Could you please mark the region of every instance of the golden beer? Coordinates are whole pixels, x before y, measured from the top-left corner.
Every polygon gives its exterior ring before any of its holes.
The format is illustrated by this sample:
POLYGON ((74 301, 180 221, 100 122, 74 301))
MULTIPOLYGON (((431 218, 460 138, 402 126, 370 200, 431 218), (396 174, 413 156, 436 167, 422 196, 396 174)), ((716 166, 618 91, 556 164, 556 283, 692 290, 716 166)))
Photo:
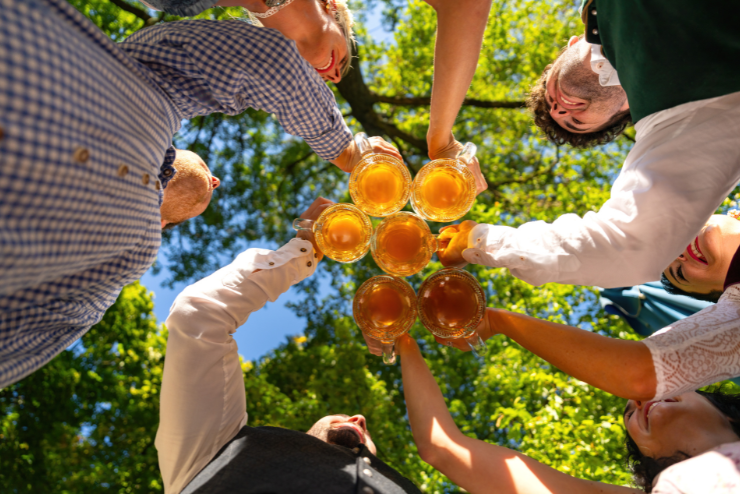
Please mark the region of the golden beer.
POLYGON ((295 219, 292 226, 297 230, 308 230, 313 232, 318 246, 324 255, 336 261, 346 263, 357 261, 366 255, 370 247, 370 242, 373 230, 370 220, 365 214, 352 204, 336 204, 323 211, 316 222, 305 219, 295 219))
POLYGON ((395 340, 410 329, 416 318, 417 304, 416 295, 413 289, 405 280, 391 276, 381 275, 366 280, 356 292, 353 303, 353 316, 358 326, 364 334, 381 342, 383 349, 383 358, 385 363, 389 364, 394 362, 395 358, 393 347, 395 340))
POLYGON ((469 211, 475 200, 477 192, 474 176, 467 167, 467 163, 474 158, 476 149, 475 144, 467 143, 455 159, 440 159, 432 161, 424 166, 413 181, 411 199, 412 208, 418 215, 427 220, 438 222, 449 222, 459 219, 469 211))
POLYGON ((479 354, 485 353, 485 346, 476 332, 476 328, 484 316, 485 308, 485 295, 482 288, 476 279, 466 271, 455 268, 445 268, 431 275, 422 283, 417 300, 417 308, 422 324, 436 336, 447 339, 465 338, 473 350, 479 354))
POLYGON ((396 276, 410 276, 419 272, 428 264, 434 254, 439 248, 437 236, 432 234, 426 222, 417 215, 406 212, 400 212, 384 219, 377 228, 371 239, 371 252, 374 259, 380 268, 387 273, 396 276))
POLYGON ((401 210, 408 202, 411 192, 411 176, 407 167, 400 160, 388 155, 374 153, 365 133, 358 133, 355 137, 355 142, 363 157, 350 174, 349 189, 353 201, 362 211, 371 216, 379 217, 388 216, 401 210))

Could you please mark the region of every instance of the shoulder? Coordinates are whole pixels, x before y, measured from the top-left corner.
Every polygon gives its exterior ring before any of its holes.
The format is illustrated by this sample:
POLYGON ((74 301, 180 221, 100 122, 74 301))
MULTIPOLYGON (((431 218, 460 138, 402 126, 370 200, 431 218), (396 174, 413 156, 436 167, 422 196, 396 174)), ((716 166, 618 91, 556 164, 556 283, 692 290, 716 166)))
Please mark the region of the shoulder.
POLYGON ((661 473, 652 492, 656 494, 680 493, 685 494, 703 494, 709 492, 716 494, 725 494, 736 493, 740 483, 740 442, 724 444, 700 455, 681 462, 670 467, 661 473))

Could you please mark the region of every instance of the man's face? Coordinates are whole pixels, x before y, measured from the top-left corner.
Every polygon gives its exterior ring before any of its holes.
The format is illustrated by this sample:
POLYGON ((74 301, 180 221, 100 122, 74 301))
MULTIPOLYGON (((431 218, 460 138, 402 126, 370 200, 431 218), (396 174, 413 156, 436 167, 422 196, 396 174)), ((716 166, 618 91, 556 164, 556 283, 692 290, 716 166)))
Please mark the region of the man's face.
POLYGON ((342 414, 325 416, 318 421, 311 427, 307 433, 329 444, 334 444, 346 447, 352 449, 356 447, 360 444, 364 444, 372 454, 376 454, 376 448, 368 431, 365 417, 361 415, 350 416, 342 414))
POLYGON ((550 115, 561 126, 575 133, 588 133, 600 130, 618 113, 629 109, 626 94, 621 86, 612 86, 604 87, 599 84, 598 75, 591 69, 590 62, 591 58, 590 45, 584 40, 573 36, 569 42, 568 48, 554 63, 547 76, 546 85, 546 100, 550 108, 550 115))

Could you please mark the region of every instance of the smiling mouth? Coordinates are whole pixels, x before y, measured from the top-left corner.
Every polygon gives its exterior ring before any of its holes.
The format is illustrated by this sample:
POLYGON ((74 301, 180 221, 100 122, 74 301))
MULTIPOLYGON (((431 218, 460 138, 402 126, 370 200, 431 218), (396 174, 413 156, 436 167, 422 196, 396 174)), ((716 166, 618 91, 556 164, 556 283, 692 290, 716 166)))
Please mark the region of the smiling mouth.
POLYGON ((690 256, 695 260, 703 264, 708 265, 708 262, 700 249, 698 239, 698 235, 691 244, 687 247, 687 251, 690 256))
POLYGON ((655 405, 663 403, 672 403, 678 401, 674 399, 666 399, 664 400, 656 401, 652 402, 648 402, 644 409, 644 414, 646 426, 650 427, 649 426, 649 416, 650 412, 654 407, 655 405))
POLYGON ((330 58, 328 62, 325 66, 316 68, 317 71, 322 72, 326 72, 332 68, 334 63, 335 56, 334 55, 334 51, 332 51, 331 54, 330 58))

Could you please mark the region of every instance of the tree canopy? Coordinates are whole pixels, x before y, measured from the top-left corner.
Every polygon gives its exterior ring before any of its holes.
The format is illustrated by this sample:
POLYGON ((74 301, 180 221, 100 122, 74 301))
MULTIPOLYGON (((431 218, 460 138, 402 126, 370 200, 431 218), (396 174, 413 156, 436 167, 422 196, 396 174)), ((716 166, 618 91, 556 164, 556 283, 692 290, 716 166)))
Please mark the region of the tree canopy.
MULTIPOLYGON (((79 343, 21 382, 0 392, 0 489, 4 492, 156 492, 162 489, 153 442, 158 423, 158 396, 167 331, 153 319, 151 297, 138 283, 125 288, 115 305, 79 343)), ((607 200, 609 187, 632 143, 631 129, 614 143, 592 150, 574 152, 545 142, 522 107, 527 90, 568 39, 583 30, 572 1, 494 0, 478 69, 454 129, 457 140, 476 142, 482 170, 490 186, 466 217, 477 221, 515 226, 531 220, 551 221, 561 215, 596 210, 607 200)), ((271 425, 303 430, 328 413, 364 414, 382 458, 416 482, 424 492, 456 492, 458 488, 419 459, 406 419, 399 366, 387 366, 368 353, 350 312, 354 291, 366 279, 381 272, 368 255, 360 262, 346 265, 324 260, 314 278, 300 284, 303 300, 292 308, 306 320, 305 336, 288 341, 256 362, 243 362, 250 425, 271 425), (332 295, 319 299, 318 277, 331 279, 332 295)), ((439 382, 458 425, 468 435, 517 449, 564 472, 599 481, 628 485, 621 412, 624 401, 567 376, 501 336, 490 339, 485 360, 437 344, 418 322, 411 330, 439 382)), ((249 110, 238 116, 213 115, 189 120, 175 139, 177 146, 197 152, 223 181, 206 213, 164 235, 173 281, 194 280, 211 273, 259 238, 280 243, 293 236, 289 223, 319 195, 348 203, 347 175, 317 157, 302 140, 286 134, 271 115, 249 110)), ((395 142, 414 174, 425 162, 436 20, 434 10, 420 0, 378 0, 352 4, 360 18, 358 47, 351 72, 333 90, 351 128, 395 142), (394 34, 390 42, 375 42, 362 24, 373 9, 381 9, 384 26, 394 34)), ((486 290, 488 304, 616 337, 637 339, 623 321, 602 312, 590 288, 556 285, 533 287, 514 278, 505 270, 470 266, 486 290)), ((73 4, 116 41, 139 29, 177 18, 152 12, 133 0, 72 0, 73 4)), ((209 9, 200 18, 227 18, 243 16, 238 9, 209 9)), ((442 265, 434 261, 420 274, 408 279, 414 287, 442 265)))

